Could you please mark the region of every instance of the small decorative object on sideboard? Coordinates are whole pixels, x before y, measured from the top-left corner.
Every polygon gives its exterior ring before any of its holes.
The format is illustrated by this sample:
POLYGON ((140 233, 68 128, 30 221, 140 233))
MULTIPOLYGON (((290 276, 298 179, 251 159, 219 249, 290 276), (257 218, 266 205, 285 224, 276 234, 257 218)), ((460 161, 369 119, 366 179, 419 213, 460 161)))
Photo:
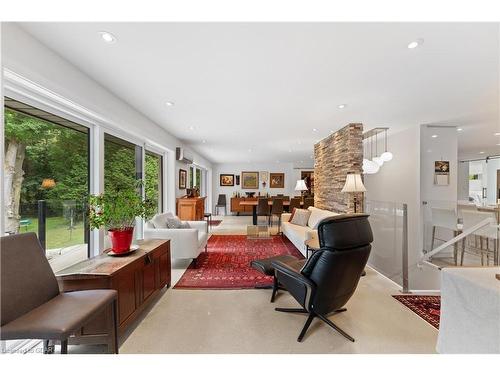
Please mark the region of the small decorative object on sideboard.
POLYGON ((245 192, 246 196, 250 198, 253 197, 254 197, 255 193, 256 192, 245 192))
POLYGON ((139 192, 142 185, 142 181, 138 181, 137 186, 123 189, 113 190, 100 195, 91 195, 89 199, 89 224, 91 229, 97 229, 103 227, 107 228, 112 244, 112 251, 116 254, 128 252, 133 238, 133 232, 137 216, 146 219, 150 218, 154 215, 156 208, 156 204, 150 200, 143 200, 139 192))
POLYGON ((260 176, 262 183, 262 187, 265 188, 267 184, 267 182, 269 178, 269 173, 266 171, 262 171, 260 172, 260 176))

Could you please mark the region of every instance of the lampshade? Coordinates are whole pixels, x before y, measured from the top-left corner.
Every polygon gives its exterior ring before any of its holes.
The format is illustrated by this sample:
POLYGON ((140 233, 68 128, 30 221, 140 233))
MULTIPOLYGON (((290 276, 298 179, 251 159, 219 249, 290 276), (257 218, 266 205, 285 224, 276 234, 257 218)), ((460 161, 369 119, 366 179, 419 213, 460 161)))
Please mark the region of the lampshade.
POLYGON ((50 178, 47 178, 43 179, 41 186, 44 189, 48 189, 53 188, 56 184, 54 180, 55 179, 50 178))
POLYGON ((297 191, 303 191, 308 190, 308 189, 306 185, 304 180, 298 180, 297 182, 294 190, 297 191))
POLYGON ((343 193, 350 192, 354 193, 357 192, 366 192, 366 188, 363 184, 360 174, 348 174, 346 178, 346 181, 344 186, 341 192, 345 192, 343 193))

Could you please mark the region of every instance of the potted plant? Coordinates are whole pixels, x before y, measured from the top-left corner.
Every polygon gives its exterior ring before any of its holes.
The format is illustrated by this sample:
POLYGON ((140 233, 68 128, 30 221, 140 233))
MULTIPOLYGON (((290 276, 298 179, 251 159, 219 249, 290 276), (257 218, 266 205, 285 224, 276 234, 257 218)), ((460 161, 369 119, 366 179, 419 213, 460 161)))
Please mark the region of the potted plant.
POLYGON ((156 206, 151 200, 143 200, 139 192, 142 182, 139 182, 137 188, 121 189, 116 191, 106 192, 100 195, 91 195, 89 199, 89 223, 91 229, 97 229, 102 227, 107 228, 112 244, 112 251, 116 253, 121 253, 129 251, 132 242, 135 223, 136 218, 139 217, 147 220, 154 215, 156 206))

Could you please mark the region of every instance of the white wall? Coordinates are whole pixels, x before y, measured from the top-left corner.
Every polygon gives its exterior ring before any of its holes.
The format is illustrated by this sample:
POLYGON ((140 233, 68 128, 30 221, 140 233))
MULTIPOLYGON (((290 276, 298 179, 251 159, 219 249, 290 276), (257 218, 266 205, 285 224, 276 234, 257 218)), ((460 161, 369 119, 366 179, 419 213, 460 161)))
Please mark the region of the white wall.
POLYGON ((487 193, 487 204, 496 204, 497 196, 497 170, 500 169, 500 159, 493 159, 484 164, 486 164, 487 177, 486 181, 487 193))
POLYGON ((292 196, 300 194, 294 190, 297 180, 300 179, 301 170, 313 171, 313 168, 295 169, 293 163, 226 163, 222 164, 213 164, 213 176, 212 180, 213 188, 213 201, 212 209, 216 202, 219 194, 226 194, 226 198, 228 203, 228 214, 230 211, 230 199, 235 192, 240 192, 243 196, 245 192, 260 192, 261 196, 267 193, 271 195, 282 194, 292 196), (228 174, 241 175, 241 171, 255 171, 259 172, 259 179, 261 179, 260 172, 265 171, 271 173, 285 173, 285 187, 282 189, 269 188, 269 180, 266 184, 266 188, 262 188, 262 180, 259 184, 259 189, 249 189, 243 190, 241 186, 241 180, 239 186, 225 187, 220 187, 220 174, 228 174))
MULTIPOLYGON (((167 163, 167 188, 168 194, 167 203, 168 207, 174 207, 176 191, 176 176, 179 172, 175 166, 175 147, 184 146, 180 140, 120 99, 112 93, 64 59, 58 55, 13 23, 2 23, 2 61, 3 67, 64 98, 83 107, 100 119, 99 125, 111 129, 118 131, 134 139, 166 149, 169 153, 169 159, 167 163)), ((210 162, 198 154, 192 152, 195 163, 210 170, 212 166, 210 162)))
POLYGON ((457 174, 458 178, 457 185, 457 200, 463 200, 467 201, 469 196, 469 162, 459 162, 457 168, 457 174))
MULTIPOLYGON (((421 222, 420 215, 421 210, 420 195, 420 127, 411 127, 396 133, 389 132, 388 139, 388 148, 393 154, 393 159, 383 165, 377 174, 364 176, 364 183, 367 190, 366 199, 372 201, 388 202, 387 205, 379 204, 383 216, 384 206, 391 206, 394 202, 400 208, 402 203, 406 203, 408 208, 408 239, 409 273, 410 288, 415 290, 430 289, 439 289, 439 273, 430 267, 418 268, 417 263, 421 258, 422 241, 420 233, 421 222)), ((381 263, 389 264, 388 268, 394 270, 393 279, 401 283, 402 258, 401 235, 401 229, 397 229, 395 237, 394 223, 389 220, 380 220, 381 216, 371 220, 375 235, 374 247, 369 262, 376 261, 377 257, 381 263), (386 244, 394 244, 394 249, 383 246, 386 244), (379 221, 387 222, 379 226, 379 221)), ((396 221, 399 227, 403 221, 399 217, 396 221)))

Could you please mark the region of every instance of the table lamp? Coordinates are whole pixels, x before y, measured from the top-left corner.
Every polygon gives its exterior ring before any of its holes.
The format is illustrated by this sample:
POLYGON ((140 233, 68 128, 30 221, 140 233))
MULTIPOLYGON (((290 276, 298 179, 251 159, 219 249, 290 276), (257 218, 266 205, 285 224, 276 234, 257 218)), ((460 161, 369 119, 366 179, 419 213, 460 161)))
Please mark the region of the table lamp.
POLYGON ((303 192, 308 190, 307 186, 306 185, 304 180, 297 180, 297 182, 294 190, 296 191, 300 191, 301 195, 303 195, 303 192))
POLYGON ((358 212, 357 211, 357 200, 356 193, 359 193, 366 192, 366 188, 363 184, 360 174, 350 173, 351 174, 347 174, 346 181, 344 186, 341 192, 346 193, 354 193, 354 213, 358 212))

